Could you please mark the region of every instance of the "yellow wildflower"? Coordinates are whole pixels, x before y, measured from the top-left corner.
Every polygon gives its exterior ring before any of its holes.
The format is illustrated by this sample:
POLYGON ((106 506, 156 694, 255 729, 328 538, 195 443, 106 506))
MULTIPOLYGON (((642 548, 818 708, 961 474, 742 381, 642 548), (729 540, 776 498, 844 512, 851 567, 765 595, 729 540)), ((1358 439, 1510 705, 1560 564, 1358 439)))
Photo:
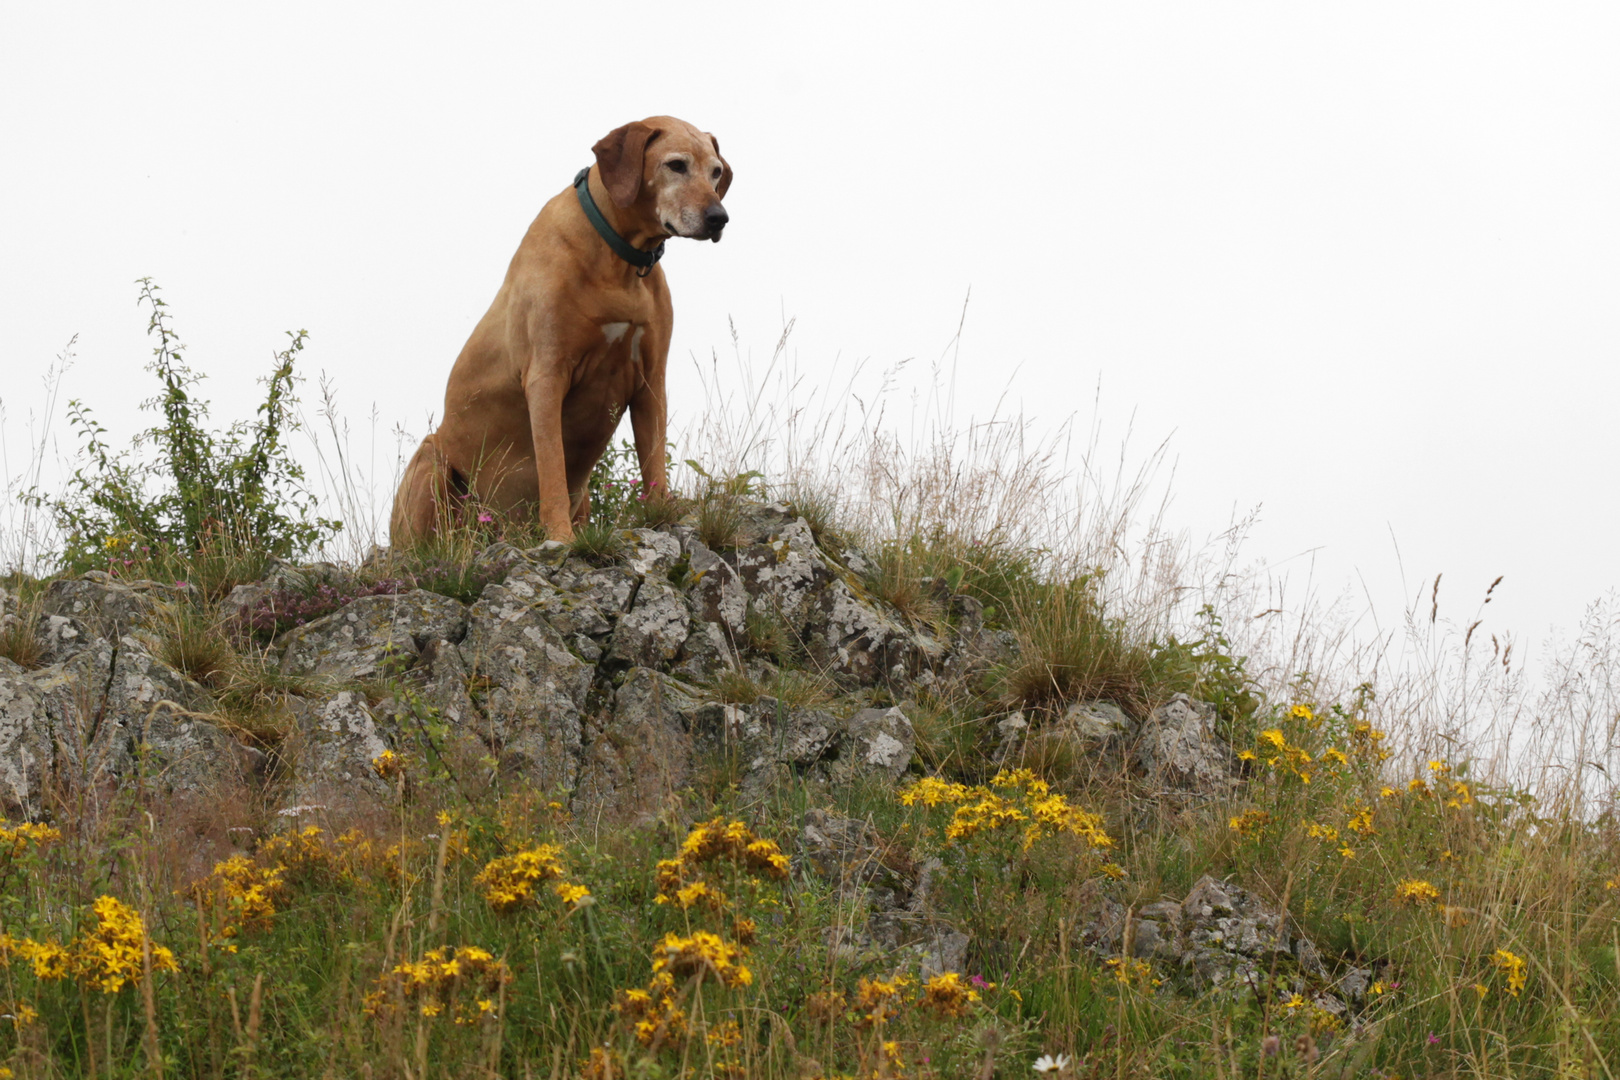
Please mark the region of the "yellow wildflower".
POLYGON ((930 1009, 942 1018, 960 1018, 966 1015, 969 1005, 980 1000, 979 991, 964 983, 958 973, 949 972, 931 977, 924 985, 924 994, 918 1003, 919 1007, 930 1009))
POLYGON ((1240 815, 1231 817, 1229 821, 1229 828, 1244 836, 1251 835, 1270 823, 1272 819, 1270 813, 1257 809, 1250 809, 1240 815))
POLYGON ((1507 950, 1499 949, 1493 955, 1492 962, 1497 969, 1507 976, 1508 992, 1517 998, 1527 983, 1526 968, 1526 960, 1507 950))
POLYGON ((577 907, 580 903, 591 895, 589 890, 586 886, 577 883, 559 882, 555 887, 556 894, 566 903, 573 907, 577 907))
POLYGON ((1404 879, 1397 884, 1394 898, 1399 902, 1418 904, 1433 903, 1439 899, 1439 890, 1428 881, 1419 879, 1404 879))
POLYGON ((545 881, 563 878, 564 869, 560 860, 562 849, 559 845, 543 844, 491 861, 474 879, 474 884, 484 889, 486 900, 495 911, 504 912, 515 910, 533 900, 535 886, 545 881))
POLYGON ((945 781, 937 777, 924 777, 897 791, 897 799, 903 805, 909 807, 920 804, 931 809, 945 803, 958 803, 966 800, 969 796, 969 790, 966 786, 959 783, 945 781))

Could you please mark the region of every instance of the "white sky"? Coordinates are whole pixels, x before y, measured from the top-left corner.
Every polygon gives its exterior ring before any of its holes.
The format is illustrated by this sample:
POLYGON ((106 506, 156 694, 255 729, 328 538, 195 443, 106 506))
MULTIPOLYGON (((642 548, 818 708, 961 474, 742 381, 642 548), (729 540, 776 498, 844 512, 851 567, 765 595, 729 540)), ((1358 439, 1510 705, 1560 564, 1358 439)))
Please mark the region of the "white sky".
POLYGON ((41 404, 37 376, 75 332, 80 342, 64 394, 85 398, 118 436, 142 425, 134 404, 152 391, 134 278, 157 278, 222 420, 245 416, 282 330, 308 328, 305 373, 334 376, 346 412, 415 428, 440 406, 445 375, 534 213, 586 163, 597 137, 627 120, 669 112, 714 132, 737 173, 722 245, 673 242, 665 263, 676 299, 674 409, 697 402, 689 355, 728 347, 728 316, 758 357, 792 315, 800 367, 938 358, 972 289, 959 369, 960 412, 983 411, 1012 380, 1010 402, 1049 423, 1091 414, 1097 386, 1107 431, 1144 451, 1168 437, 1176 469, 1172 520, 1202 537, 1261 504, 1251 555, 1305 567, 1328 592, 1364 588, 1387 621, 1437 571, 1452 602, 1470 606, 1504 573, 1489 626, 1535 640, 1617 585, 1614 404, 1620 400, 1620 6, 1545 3, 891 5, 557 4, 22 4, 0 7, 0 382, 13 466, 26 451, 26 413, 41 404))

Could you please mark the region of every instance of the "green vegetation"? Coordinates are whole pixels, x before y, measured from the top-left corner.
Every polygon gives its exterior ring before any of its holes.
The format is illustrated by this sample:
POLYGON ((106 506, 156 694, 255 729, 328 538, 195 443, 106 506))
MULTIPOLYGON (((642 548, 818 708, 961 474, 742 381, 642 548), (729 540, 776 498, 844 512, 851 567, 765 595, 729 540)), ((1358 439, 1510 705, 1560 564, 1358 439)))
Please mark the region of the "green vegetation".
MULTIPOLYGON (((405 717, 403 744, 371 763, 390 793, 375 812, 284 806, 277 763, 294 709, 333 688, 281 675, 267 646, 278 634, 360 597, 423 587, 468 602, 506 571, 490 546, 540 542, 527 525, 471 518, 421 548, 308 575, 227 620, 217 604, 230 587, 331 537, 283 444, 299 334, 278 358, 259 421, 212 435, 154 288, 148 284, 164 423, 141 436, 157 457, 142 464, 109 449, 86 408, 74 405, 86 460, 54 507, 64 536, 60 570, 191 583, 144 628, 153 654, 197 680, 214 699, 213 718, 267 755, 258 784, 198 794, 58 784, 36 822, 0 822, 0 1078, 118 1077, 899 1078, 1018 1077, 1613 1077, 1620 1068, 1620 830, 1612 810, 1569 779, 1536 786, 1454 740, 1446 753, 1421 754, 1429 699, 1356 670, 1284 676, 1234 643, 1216 605, 1178 616, 1159 593, 1131 593, 1094 547, 1044 548, 1013 527, 1041 489, 1004 475, 979 487, 1014 501, 997 515, 949 498, 941 467, 906 482, 922 494, 884 518, 805 477, 695 471, 690 499, 638 497, 628 443, 610 452, 592 486, 594 515, 572 552, 610 561, 626 528, 681 520, 717 552, 735 546, 750 506, 766 495, 789 500, 855 587, 889 602, 914 628, 943 637, 974 628, 1008 649, 971 677, 854 690, 813 666, 776 614, 750 606, 745 665, 703 688, 711 700, 787 709, 900 704, 917 730, 917 752, 899 785, 785 779, 761 799, 744 798, 738 761, 717 754, 655 813, 629 826, 571 813, 568 792, 542 791, 449 749, 445 723, 404 678, 382 677, 356 689, 405 717), (1258 963, 1253 985, 1213 985, 1161 954, 1123 955, 1096 940, 1096 914, 1106 902, 1126 912, 1125 942, 1145 905, 1184 897, 1204 874, 1233 881, 1266 901, 1321 949, 1325 976, 1278 955, 1258 963), (1128 764, 1047 738, 1006 759, 999 724, 1015 712, 1045 735, 1073 704, 1105 699, 1138 723, 1178 692, 1212 703, 1246 779, 1228 792, 1168 793, 1128 764), (806 813, 816 808, 866 823, 883 883, 943 863, 927 916, 970 936, 962 973, 924 974, 909 956, 862 944, 873 919, 864 904, 797 853, 806 813), (1327 1008, 1323 994, 1353 968, 1367 974, 1347 1013, 1327 1008)), ((33 630, 42 581, 7 578, 21 614, 0 626, 0 654, 28 668, 41 662, 33 630)))

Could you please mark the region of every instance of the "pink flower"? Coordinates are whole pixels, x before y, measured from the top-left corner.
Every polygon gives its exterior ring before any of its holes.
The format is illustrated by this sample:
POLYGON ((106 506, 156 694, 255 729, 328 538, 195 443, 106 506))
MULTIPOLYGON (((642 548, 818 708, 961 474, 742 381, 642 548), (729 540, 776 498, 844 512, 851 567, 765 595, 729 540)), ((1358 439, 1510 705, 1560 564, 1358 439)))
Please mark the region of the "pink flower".
POLYGON ((481 524, 491 524, 494 520, 493 515, 487 512, 483 512, 478 515, 477 521, 481 524))

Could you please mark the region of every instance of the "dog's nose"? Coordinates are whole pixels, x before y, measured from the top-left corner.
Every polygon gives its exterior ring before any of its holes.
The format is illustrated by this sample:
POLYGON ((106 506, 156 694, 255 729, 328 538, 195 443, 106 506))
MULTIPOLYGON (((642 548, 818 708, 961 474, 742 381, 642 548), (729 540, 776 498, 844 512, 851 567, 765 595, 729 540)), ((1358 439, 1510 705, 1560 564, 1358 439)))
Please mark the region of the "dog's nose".
POLYGON ((704 221, 706 229, 710 232, 720 231, 729 222, 729 217, 723 206, 717 203, 708 207, 704 214, 704 221))

